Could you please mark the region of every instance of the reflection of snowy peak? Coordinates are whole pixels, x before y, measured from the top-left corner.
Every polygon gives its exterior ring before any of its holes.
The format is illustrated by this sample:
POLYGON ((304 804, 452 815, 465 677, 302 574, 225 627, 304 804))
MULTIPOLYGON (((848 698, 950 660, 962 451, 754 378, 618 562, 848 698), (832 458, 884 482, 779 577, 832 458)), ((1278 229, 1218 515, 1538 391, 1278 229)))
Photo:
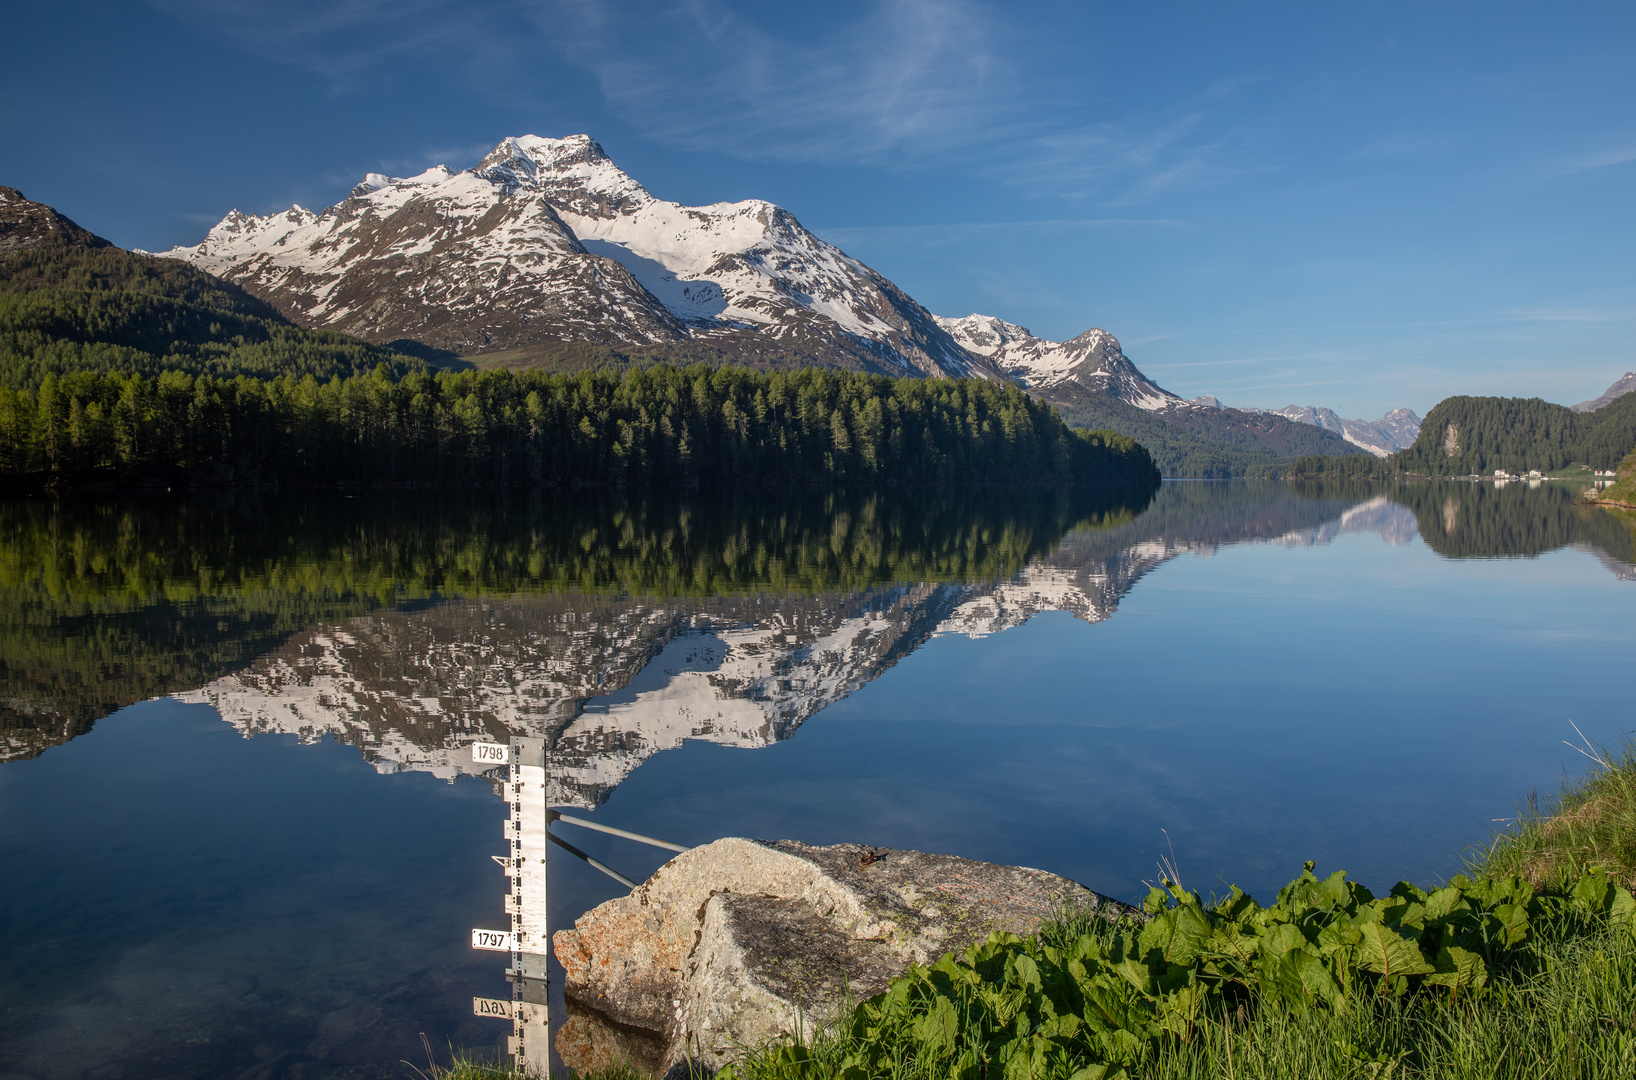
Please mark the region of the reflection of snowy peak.
POLYGON ((304 324, 328 327, 382 342, 405 338, 468 354, 582 340, 642 347, 694 340, 725 350, 780 348, 849 366, 938 375, 993 375, 992 368, 962 351, 928 313, 884 277, 811 234, 788 211, 759 199, 691 208, 656 198, 613 163, 594 140, 582 135, 559 139, 525 136, 505 139, 473 169, 456 172, 440 166, 405 180, 370 173, 342 202, 318 214, 299 207, 264 217, 230 213, 200 244, 167 252, 238 283, 304 324))
POLYGON ((1412 509, 1392 501, 1386 495, 1378 495, 1345 511, 1340 517, 1322 524, 1292 531, 1281 538, 1286 546, 1309 546, 1327 544, 1340 535, 1351 533, 1374 533, 1391 545, 1400 545, 1412 542, 1419 537, 1419 525, 1412 509))
POLYGON ((987 636, 1022 625, 1039 613, 1058 610, 1092 623, 1108 619, 1137 581, 1168 559, 1241 543, 1323 544, 1344 533, 1368 531, 1400 543, 1416 536, 1413 512, 1382 497, 1359 504, 1298 498, 1280 486, 1261 498, 1248 488, 1167 485, 1144 516, 1113 528, 1070 531, 1056 551, 1000 582, 898 585, 841 593, 663 601, 564 594, 532 598, 449 602, 425 608, 389 610, 300 633, 247 668, 181 697, 211 704, 244 734, 289 733, 310 741, 328 735, 356 746, 383 773, 412 768, 450 778, 473 771, 468 744, 523 735, 545 737, 551 746, 551 803, 594 808, 648 757, 692 739, 751 749, 788 738, 808 719, 878 676, 935 635, 987 636))
POLYGON ((247 669, 181 697, 211 704, 245 734, 288 733, 313 741, 327 734, 360 747, 380 771, 419 769, 450 778, 473 769, 466 747, 473 742, 530 734, 552 738, 553 803, 594 807, 642 760, 693 737, 731 746, 760 746, 789 736, 809 716, 860 686, 920 643, 959 598, 960 587, 926 585, 817 598, 760 599, 668 605, 577 597, 447 604, 419 611, 384 611, 341 627, 307 631, 247 669))
POLYGON ((1150 381, 1123 353, 1116 338, 1101 329, 1091 329, 1066 342, 1054 342, 1036 337, 1027 329, 990 316, 973 314, 959 319, 937 317, 937 321, 967 351, 992 361, 1002 372, 1030 390, 1041 392, 1074 388, 1096 395, 1113 397, 1152 412, 1189 404, 1150 381))
MULTIPOLYGON (((1035 565, 1027 568, 1014 579, 986 589, 976 590, 937 627, 938 634, 956 634, 974 638, 986 637, 1022 625, 1035 615, 1045 611, 1062 610, 1088 622, 1097 622, 1111 615, 1116 605, 1098 603, 1101 597, 1093 597, 1073 573, 1042 565, 1035 565)), ((1091 574, 1099 583, 1106 580, 1105 574, 1091 574)))

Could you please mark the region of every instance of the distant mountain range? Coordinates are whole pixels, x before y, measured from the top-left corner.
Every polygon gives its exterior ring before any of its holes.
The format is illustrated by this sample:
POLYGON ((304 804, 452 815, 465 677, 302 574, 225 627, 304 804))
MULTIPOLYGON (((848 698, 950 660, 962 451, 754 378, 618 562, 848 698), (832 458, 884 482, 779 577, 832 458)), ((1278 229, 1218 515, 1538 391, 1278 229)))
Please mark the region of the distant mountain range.
POLYGON ((1377 421, 1345 420, 1329 409, 1311 406, 1299 407, 1292 404, 1273 412, 1294 421, 1314 425, 1339 434, 1349 442, 1381 458, 1414 444, 1419 434, 1422 419, 1410 409, 1402 408, 1391 410, 1377 421))

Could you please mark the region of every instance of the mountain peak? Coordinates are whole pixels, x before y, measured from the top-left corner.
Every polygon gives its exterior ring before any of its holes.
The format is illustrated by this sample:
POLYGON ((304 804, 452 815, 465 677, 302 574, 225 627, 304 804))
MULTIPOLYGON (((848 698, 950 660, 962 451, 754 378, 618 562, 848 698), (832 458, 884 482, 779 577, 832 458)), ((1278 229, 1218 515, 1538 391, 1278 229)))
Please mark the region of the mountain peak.
POLYGON ((958 319, 938 318, 936 322, 970 353, 990 359, 1008 376, 1059 404, 1085 393, 1113 397, 1152 412, 1186 404, 1148 379, 1124 356, 1117 339, 1102 329, 1091 328, 1062 343, 1035 337, 1028 329, 991 316, 974 314, 958 319))
POLYGON ((49 206, 29 200, 15 188, 0 186, 0 253, 42 246, 62 247, 67 246, 96 248, 112 246, 110 242, 92 234, 49 206))
POLYGON ((591 217, 604 218, 627 212, 653 201, 645 188, 613 163, 599 143, 588 135, 580 134, 558 139, 530 135, 515 136, 504 139, 470 172, 511 192, 522 190, 539 193, 555 206, 591 217))
POLYGON ((1290 405, 1269 412, 1295 422, 1317 427, 1341 436, 1348 442, 1378 457, 1383 458, 1412 444, 1418 436, 1421 420, 1412 410, 1402 408, 1390 410, 1378 421, 1346 420, 1327 407, 1290 405))
POLYGON ((1600 397, 1579 403, 1570 407, 1575 412, 1592 412, 1597 410, 1626 394, 1636 391, 1636 372, 1627 372, 1623 377, 1615 381, 1600 397))
POLYGON ((961 318, 934 316, 937 323, 957 339, 969 351, 991 358, 1016 346, 1042 341, 1026 328, 1016 324, 1012 324, 994 316, 973 313, 961 318))

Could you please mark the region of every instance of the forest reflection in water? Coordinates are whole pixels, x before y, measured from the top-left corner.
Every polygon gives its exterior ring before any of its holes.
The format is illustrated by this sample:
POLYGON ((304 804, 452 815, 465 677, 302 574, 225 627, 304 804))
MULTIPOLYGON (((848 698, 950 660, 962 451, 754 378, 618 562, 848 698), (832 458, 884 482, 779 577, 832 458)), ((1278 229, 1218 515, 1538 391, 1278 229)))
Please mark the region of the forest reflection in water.
POLYGON ((1322 543, 1345 532, 1372 531, 1397 544, 1417 537, 1446 558, 1530 557, 1567 546, 1591 553, 1619 578, 1636 578, 1636 527, 1620 516, 1583 504, 1571 487, 1434 482, 1393 485, 1168 482, 1145 507, 1079 489, 1040 491, 831 492, 784 500, 622 495, 463 501, 401 493, 356 497, 0 502, 0 761, 29 758, 125 705, 170 693, 211 704, 245 734, 283 732, 355 743, 382 772, 411 767, 450 777, 462 771, 467 742, 516 734, 547 736, 556 750, 553 803, 593 807, 648 755, 692 737, 745 747, 785 739, 808 717, 870 680, 935 634, 992 635, 1050 609, 1099 622, 1149 569, 1179 554, 1247 542, 1322 543))
MULTIPOLYGON (((1243 884, 1285 879, 1301 859, 1330 852, 1356 873, 1445 873, 1475 826, 1516 795, 1520 764, 1568 733, 1563 716, 1609 727, 1594 664, 1621 645, 1615 627, 1636 563, 1631 527, 1560 486, 1169 483, 1142 507, 1100 500, 1092 493, 878 492, 751 500, 611 495, 502 502, 408 496, 0 502, 0 871, 10 883, 0 953, 0 1074, 300 1077, 400 1075, 425 1031, 437 1046, 492 1047, 500 1029, 471 1017, 470 997, 508 994, 497 958, 466 949, 467 928, 501 924, 500 804, 486 783, 433 783, 474 773, 470 744, 537 736, 551 745, 550 803, 689 845, 732 833, 909 846, 1046 867, 1124 897, 1136 888, 1164 823, 1207 889, 1219 864, 1243 884), (1577 629, 1604 644, 1529 653, 1545 670, 1510 684, 1515 632, 1491 616, 1501 602, 1554 641, 1577 629), (1478 560, 1531 558, 1575 548, 1571 596, 1544 575, 1470 575, 1478 560), (1556 678, 1549 664, 1581 653, 1592 667, 1556 678), (1426 617, 1437 610, 1473 613, 1458 626, 1426 617), (1395 574, 1401 589, 1379 603, 1370 593, 1395 574)), ((552 879, 551 919, 560 927, 615 887, 572 861, 552 879)), ((664 856, 583 843, 638 879, 664 856)))

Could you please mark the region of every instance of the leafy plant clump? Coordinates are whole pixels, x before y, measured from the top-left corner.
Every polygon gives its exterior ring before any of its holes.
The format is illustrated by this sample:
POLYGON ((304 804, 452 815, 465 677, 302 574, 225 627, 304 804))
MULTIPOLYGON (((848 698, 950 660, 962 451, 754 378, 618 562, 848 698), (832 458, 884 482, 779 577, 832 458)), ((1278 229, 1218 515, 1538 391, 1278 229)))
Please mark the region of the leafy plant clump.
POLYGON ((1636 1061, 1636 1024, 1628 996, 1636 986, 1636 899, 1599 870, 1583 875, 1564 896, 1541 895, 1521 876, 1455 880, 1430 893, 1403 882, 1380 899, 1339 872, 1320 880, 1310 864, 1265 908, 1237 889, 1213 906, 1173 885, 1153 890, 1143 906, 1148 919, 1102 926, 1065 942, 1048 932, 1026 939, 1004 934, 898 978, 886 992, 859 1005, 841 1027, 812 1041, 767 1047, 725 1070, 722 1078, 1057 1077, 1072 1080, 1236 1074, 1231 1055, 1260 1059, 1270 1075, 1498 1075, 1508 1054, 1513 1064, 1557 1050, 1548 1033, 1504 1032, 1523 1002, 1534 1020, 1567 1009, 1586 1022, 1558 1024, 1582 1061, 1636 1061), (1575 966, 1601 966, 1603 977, 1569 988, 1560 977, 1575 966), (1472 1060, 1479 1072, 1443 1069, 1450 1056, 1472 1060), (1608 990, 1599 1003, 1585 996, 1592 983, 1608 990))

